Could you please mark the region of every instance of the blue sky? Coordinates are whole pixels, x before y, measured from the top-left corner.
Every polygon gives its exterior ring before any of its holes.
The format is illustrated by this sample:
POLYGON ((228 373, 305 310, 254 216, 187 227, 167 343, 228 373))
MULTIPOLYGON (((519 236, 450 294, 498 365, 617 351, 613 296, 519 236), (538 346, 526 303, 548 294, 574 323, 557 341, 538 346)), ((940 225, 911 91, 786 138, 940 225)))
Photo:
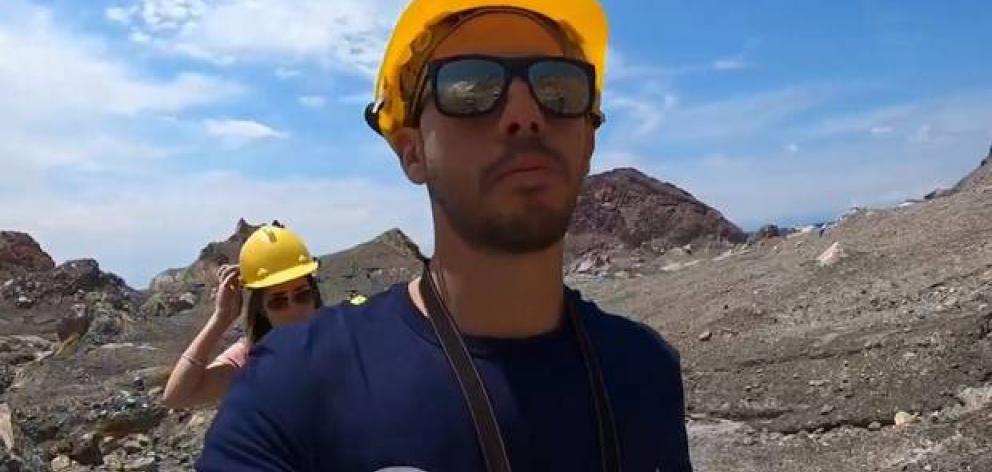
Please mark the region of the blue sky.
MULTIPOLYGON (((370 96, 372 77, 391 25, 405 2, 398 0, 3 0, 0 19, 0 161, 6 171, 0 173, 0 228, 30 232, 58 261, 91 256, 139 288, 162 269, 187 265, 207 241, 226 238, 240 216, 256 222, 277 218, 300 231, 318 254, 357 244, 391 227, 401 227, 426 247, 431 247, 429 214, 423 189, 407 184, 385 145, 363 125, 361 109, 370 96)), ((992 15, 985 2, 871 1, 642 2, 605 0, 612 28, 605 108, 610 120, 600 134, 594 166, 598 170, 630 165, 684 188, 749 230, 766 223, 795 224, 828 219, 851 206, 886 206, 949 185, 976 166, 992 142, 992 61, 988 60, 988 33, 992 15)))

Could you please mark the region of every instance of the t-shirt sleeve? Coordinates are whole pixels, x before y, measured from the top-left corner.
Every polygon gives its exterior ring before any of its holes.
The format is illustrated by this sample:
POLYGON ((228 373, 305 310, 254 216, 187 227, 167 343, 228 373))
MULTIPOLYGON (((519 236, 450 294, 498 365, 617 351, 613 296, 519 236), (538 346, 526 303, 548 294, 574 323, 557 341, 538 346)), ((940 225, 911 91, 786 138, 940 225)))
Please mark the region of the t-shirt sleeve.
POLYGON ((203 452, 196 464, 196 470, 201 472, 240 471, 271 472, 296 471, 304 470, 305 456, 302 445, 297 434, 300 419, 287 415, 279 406, 284 406, 300 397, 299 393, 303 386, 289 375, 285 366, 293 361, 293 354, 271 350, 264 343, 251 350, 251 360, 236 378, 205 437, 203 452))
POLYGON ((240 339, 216 357, 214 363, 222 363, 227 364, 239 369, 244 367, 247 361, 249 348, 246 339, 240 339))

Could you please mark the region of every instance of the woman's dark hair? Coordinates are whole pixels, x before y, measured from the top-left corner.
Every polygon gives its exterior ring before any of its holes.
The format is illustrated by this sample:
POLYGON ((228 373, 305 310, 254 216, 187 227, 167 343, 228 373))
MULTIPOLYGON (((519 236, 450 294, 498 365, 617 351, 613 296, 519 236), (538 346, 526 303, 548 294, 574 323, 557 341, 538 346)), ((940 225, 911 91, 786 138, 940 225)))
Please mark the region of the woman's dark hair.
MULTIPOLYGON (((272 325, 266 314, 263 299, 264 289, 248 289, 247 294, 246 301, 243 305, 244 332, 249 345, 253 345, 260 341, 264 335, 271 331, 272 325)), ((314 308, 318 309, 323 306, 323 302, 316 279, 311 275, 305 276, 314 295, 314 308)))

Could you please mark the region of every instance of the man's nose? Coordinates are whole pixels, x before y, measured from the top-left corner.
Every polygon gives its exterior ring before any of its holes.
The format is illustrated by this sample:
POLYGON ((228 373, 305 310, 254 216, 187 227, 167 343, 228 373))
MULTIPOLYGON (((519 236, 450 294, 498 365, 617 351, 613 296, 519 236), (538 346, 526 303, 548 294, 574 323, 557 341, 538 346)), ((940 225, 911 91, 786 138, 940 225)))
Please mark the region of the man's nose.
POLYGON ((506 100, 500 117, 499 126, 500 131, 510 137, 538 136, 542 134, 547 126, 544 114, 539 105, 533 97, 526 83, 519 79, 514 79, 508 87, 506 100))

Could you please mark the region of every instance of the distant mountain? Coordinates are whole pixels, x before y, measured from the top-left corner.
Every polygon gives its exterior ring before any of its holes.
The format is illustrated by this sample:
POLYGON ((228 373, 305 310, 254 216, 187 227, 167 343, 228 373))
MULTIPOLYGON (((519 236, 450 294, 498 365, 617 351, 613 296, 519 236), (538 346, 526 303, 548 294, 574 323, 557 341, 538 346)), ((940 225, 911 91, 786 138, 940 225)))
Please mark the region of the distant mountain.
POLYGON ((631 168, 622 168, 588 177, 580 194, 571 226, 566 239, 567 253, 574 258, 592 250, 608 250, 616 248, 634 249, 649 243, 660 250, 702 241, 724 241, 734 243, 744 242, 747 236, 738 226, 728 220, 717 210, 696 199, 693 195, 669 183, 662 182, 631 168))
POLYGON ((54 268, 55 264, 53 260, 29 234, 11 231, 0 231, 0 273, 8 272, 49 270, 54 268))

